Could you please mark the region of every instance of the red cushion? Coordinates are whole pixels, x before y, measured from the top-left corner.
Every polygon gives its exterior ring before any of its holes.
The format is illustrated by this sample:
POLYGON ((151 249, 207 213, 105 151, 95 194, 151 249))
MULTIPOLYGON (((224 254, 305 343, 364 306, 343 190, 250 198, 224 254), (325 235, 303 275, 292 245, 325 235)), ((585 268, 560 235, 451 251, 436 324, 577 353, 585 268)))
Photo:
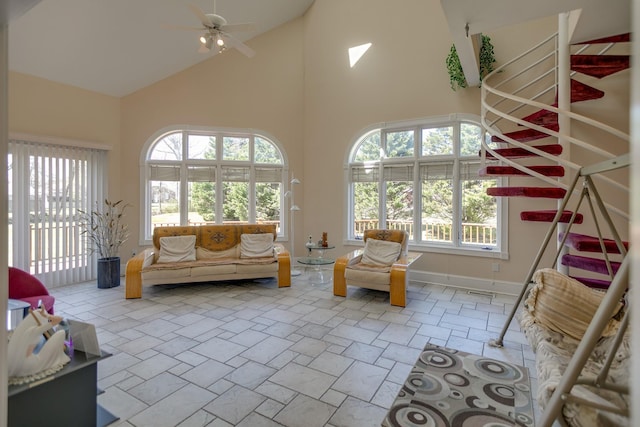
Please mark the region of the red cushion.
POLYGON ((45 307, 49 313, 53 314, 53 306, 55 299, 52 295, 51 297, 44 284, 36 277, 24 271, 14 267, 8 267, 8 293, 10 299, 19 299, 30 303, 36 309, 39 298, 45 305, 45 307))

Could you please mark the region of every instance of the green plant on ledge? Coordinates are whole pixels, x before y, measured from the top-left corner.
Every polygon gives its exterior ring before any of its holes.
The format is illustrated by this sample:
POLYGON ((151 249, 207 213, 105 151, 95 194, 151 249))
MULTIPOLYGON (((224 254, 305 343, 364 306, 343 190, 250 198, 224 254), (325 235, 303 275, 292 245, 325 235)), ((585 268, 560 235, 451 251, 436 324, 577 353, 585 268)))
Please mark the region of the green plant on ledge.
MULTIPOLYGON (((447 70, 450 77, 450 83, 451 87, 454 91, 460 88, 467 88, 468 85, 454 44, 452 46, 450 52, 446 59, 447 70)), ((479 64, 480 82, 488 74, 495 69, 493 65, 496 62, 493 47, 489 36, 482 35, 482 43, 479 54, 479 64)))

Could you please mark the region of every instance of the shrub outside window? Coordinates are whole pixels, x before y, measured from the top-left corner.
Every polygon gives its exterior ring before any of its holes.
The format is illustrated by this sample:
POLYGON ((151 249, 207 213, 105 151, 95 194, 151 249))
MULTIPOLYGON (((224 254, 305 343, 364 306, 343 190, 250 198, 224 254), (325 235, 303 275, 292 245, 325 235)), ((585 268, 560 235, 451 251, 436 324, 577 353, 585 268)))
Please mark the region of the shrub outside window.
POLYGON ((501 244, 502 202, 486 194, 486 188, 498 185, 496 177, 479 177, 481 140, 485 135, 476 116, 458 114, 449 116, 392 124, 365 132, 354 144, 349 156, 347 176, 349 217, 347 226, 348 240, 355 241, 362 239, 364 230, 372 228, 402 229, 408 232, 411 245, 416 248, 431 248, 494 253, 506 245, 501 244))
POLYGON ((237 131, 210 131, 172 130, 152 139, 144 151, 143 175, 144 179, 144 240, 150 240, 154 227, 165 225, 187 225, 235 223, 275 223, 280 236, 287 225, 281 223, 281 216, 286 172, 284 156, 274 141, 266 136, 253 133, 237 131))

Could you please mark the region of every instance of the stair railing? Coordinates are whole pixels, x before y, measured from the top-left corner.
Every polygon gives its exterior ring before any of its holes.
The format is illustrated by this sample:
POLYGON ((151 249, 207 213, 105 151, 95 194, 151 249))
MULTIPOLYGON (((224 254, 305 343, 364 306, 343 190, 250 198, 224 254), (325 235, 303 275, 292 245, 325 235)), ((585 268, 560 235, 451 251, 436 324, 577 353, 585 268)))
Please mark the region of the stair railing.
MULTIPOLYGON (((516 140, 504 134, 510 131, 529 128, 556 139, 561 137, 569 144, 590 152, 602 160, 614 159, 619 155, 601 148, 589 142, 525 120, 514 114, 529 111, 546 110, 569 118, 596 130, 587 134, 609 135, 611 139, 629 145, 630 138, 628 134, 591 118, 570 111, 562 110, 550 105, 555 96, 557 86, 558 40, 557 32, 501 66, 485 77, 482 83, 481 100, 481 123, 488 134, 507 142, 512 146, 521 148, 562 166, 575 174, 582 166, 565 158, 544 152, 528 144, 516 140), (550 102, 542 102, 546 98, 550 102)), ((559 180, 542 175, 515 161, 500 155, 485 139, 482 144, 481 155, 483 166, 487 160, 487 152, 497 161, 515 168, 550 185, 568 190, 570 186, 559 180)), ((625 192, 630 191, 627 186, 607 176, 599 175, 598 180, 625 192)), ((606 204, 609 209, 627 219, 629 214, 615 206, 606 204)), ((613 42, 600 50, 599 55, 608 51, 613 47, 613 42)), ((584 52, 590 45, 580 47, 579 52, 584 52)))

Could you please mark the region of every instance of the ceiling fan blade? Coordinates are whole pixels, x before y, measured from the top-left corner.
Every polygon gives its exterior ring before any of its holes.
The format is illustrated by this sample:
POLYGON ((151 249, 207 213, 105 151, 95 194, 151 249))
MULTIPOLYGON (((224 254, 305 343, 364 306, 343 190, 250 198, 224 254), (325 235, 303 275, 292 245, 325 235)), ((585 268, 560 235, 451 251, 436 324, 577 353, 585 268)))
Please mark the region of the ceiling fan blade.
POLYGON ((227 34, 222 34, 222 37, 225 43, 241 52, 241 53, 250 58, 255 55, 255 51, 243 43, 231 36, 227 34))
POLYGON ((191 10, 198 18, 202 24, 206 27, 211 27, 212 25, 211 21, 210 20, 206 15, 199 7, 192 3, 187 4, 191 10))
POLYGON ((222 31, 229 32, 247 32, 255 30, 257 26, 256 25, 255 23, 240 23, 238 24, 231 24, 225 25, 220 28, 222 31))

